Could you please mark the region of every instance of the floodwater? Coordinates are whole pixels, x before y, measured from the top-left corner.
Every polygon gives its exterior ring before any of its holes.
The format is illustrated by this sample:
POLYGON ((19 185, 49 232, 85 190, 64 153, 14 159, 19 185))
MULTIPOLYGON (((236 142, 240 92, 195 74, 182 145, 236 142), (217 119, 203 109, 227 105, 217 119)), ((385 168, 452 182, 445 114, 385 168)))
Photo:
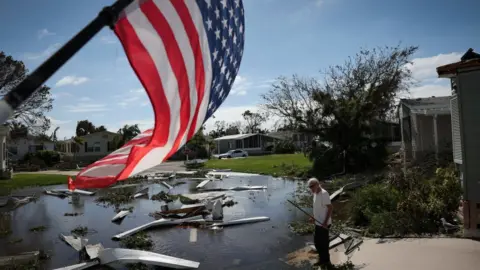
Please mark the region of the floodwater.
MULTIPOLYGON (((269 176, 254 176, 250 177, 231 177, 209 183, 206 188, 226 188, 242 185, 263 185, 269 187, 264 191, 249 191, 227 192, 238 203, 231 207, 224 207, 224 220, 260 216, 269 216, 271 221, 227 227, 220 231, 198 229, 196 242, 190 242, 190 229, 177 227, 158 228, 147 231, 155 245, 152 251, 163 254, 200 262, 200 269, 291 269, 282 260, 287 254, 304 246, 307 238, 293 234, 288 227, 289 222, 305 218, 302 213, 285 203, 295 189, 297 184, 293 181, 274 178, 269 176)), ((78 226, 87 226, 91 232, 87 236, 89 244, 102 243, 105 248, 119 247, 119 242, 111 240, 111 236, 154 220, 148 213, 159 211, 163 202, 154 201, 144 198, 137 199, 129 205, 134 206, 133 212, 126 217, 121 224, 112 223, 111 218, 115 215, 114 207, 105 207, 94 202, 96 196, 81 196, 80 202, 73 204, 70 198, 61 199, 53 196, 41 195, 39 199, 17 209, 3 217, 2 228, 9 227, 12 232, 8 237, 0 238, 0 256, 17 254, 21 252, 40 250, 48 251, 53 256, 45 263, 45 270, 79 263, 79 253, 58 238, 59 233, 70 235, 71 230, 78 226), (46 226, 47 230, 40 232, 30 232, 29 229, 37 226, 46 226), (82 215, 71 217, 63 214, 73 212, 82 213, 82 215), (17 243, 8 243, 20 238, 24 240, 17 243)), ((179 194, 196 192, 196 186, 200 181, 177 179, 169 182, 171 184, 182 181, 187 183, 175 187, 170 193, 179 194)), ((149 197, 166 188, 158 184, 150 184, 149 197)), ((65 188, 64 185, 49 188, 65 188)), ((26 194, 30 191, 22 190, 26 194)))

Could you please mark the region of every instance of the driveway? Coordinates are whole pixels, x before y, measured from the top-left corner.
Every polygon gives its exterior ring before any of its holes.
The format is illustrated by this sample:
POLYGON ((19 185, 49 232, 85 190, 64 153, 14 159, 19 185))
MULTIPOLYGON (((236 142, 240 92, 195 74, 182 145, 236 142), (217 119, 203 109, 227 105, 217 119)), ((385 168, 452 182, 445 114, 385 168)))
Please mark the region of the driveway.
MULTIPOLYGON (((359 269, 372 270, 383 270, 387 269, 392 270, 418 269, 427 270, 433 269, 438 270, 466 270, 477 269, 480 264, 480 241, 476 241, 467 239, 457 239, 436 238, 432 239, 403 239, 388 241, 380 244, 378 239, 370 239, 365 241, 358 250, 354 252, 351 260, 359 269)), ((332 262, 339 263, 346 260, 345 255, 340 250, 337 252, 331 252, 332 262)))

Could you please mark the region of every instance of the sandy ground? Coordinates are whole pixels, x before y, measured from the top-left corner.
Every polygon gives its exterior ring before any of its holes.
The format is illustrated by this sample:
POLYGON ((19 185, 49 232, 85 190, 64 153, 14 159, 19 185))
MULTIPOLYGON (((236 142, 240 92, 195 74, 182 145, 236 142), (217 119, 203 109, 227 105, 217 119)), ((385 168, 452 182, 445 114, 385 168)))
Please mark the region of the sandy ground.
MULTIPOLYGON (((477 269, 480 264, 480 241, 476 241, 467 239, 456 239, 437 238, 433 239, 410 239, 388 240, 380 241, 377 239, 370 239, 365 241, 357 251, 352 254, 350 259, 357 269, 374 270, 403 270, 407 269, 436 270, 466 270, 477 269)), ((312 263, 316 260, 316 256, 312 256, 307 247, 306 248, 293 252, 287 256, 286 261, 292 265, 300 265, 302 261, 312 263)), ((338 264, 347 261, 347 257, 343 254, 343 245, 340 245, 338 249, 331 249, 331 257, 332 263, 338 264)))
MULTIPOLYGON (((173 162, 168 162, 160 164, 146 171, 146 172, 151 171, 161 172, 162 171, 168 172, 185 171, 184 161, 171 161, 173 162)), ((78 174, 79 170, 66 171, 54 170, 45 170, 47 171, 29 172, 18 172, 16 173, 23 174, 50 174, 65 175, 69 175, 73 176, 78 174)))

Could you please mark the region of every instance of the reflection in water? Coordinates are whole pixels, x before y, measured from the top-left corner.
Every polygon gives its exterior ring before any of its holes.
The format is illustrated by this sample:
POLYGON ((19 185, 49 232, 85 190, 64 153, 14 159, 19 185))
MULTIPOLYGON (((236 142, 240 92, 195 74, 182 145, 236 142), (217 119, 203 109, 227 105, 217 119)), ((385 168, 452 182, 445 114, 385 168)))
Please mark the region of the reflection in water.
MULTIPOLYGON (((295 190, 296 182, 280 180, 265 176, 248 177, 238 178, 232 177, 209 183, 208 188, 227 188, 244 185, 266 185, 268 190, 252 191, 226 192, 237 202, 234 206, 224 208, 224 220, 258 216, 269 216, 271 220, 266 222, 234 226, 218 231, 199 229, 196 234, 195 242, 190 241, 190 229, 174 227, 149 230, 148 232, 155 244, 153 251, 167 255, 180 257, 201 262, 200 269, 289 269, 286 265, 278 259, 304 245, 304 238, 293 235, 288 228, 288 222, 305 217, 284 203, 286 197, 295 190)), ((119 247, 119 243, 111 240, 113 235, 154 220, 148 214, 159 210, 163 202, 153 201, 143 198, 137 199, 130 204, 135 209, 119 224, 112 223, 111 219, 115 214, 113 207, 103 207, 96 204, 94 200, 97 196, 81 196, 79 201, 68 199, 63 200, 59 198, 45 195, 40 197, 38 201, 24 206, 13 212, 13 218, 9 215, 0 219, 0 226, 10 226, 13 234, 0 240, 0 255, 30 251, 41 249, 50 251, 53 255, 46 268, 48 269, 78 263, 78 253, 57 238, 59 233, 69 234, 72 229, 78 226, 87 226, 89 230, 98 232, 87 235, 90 244, 102 243, 106 247, 119 247), (29 227, 47 225, 47 231, 36 233, 29 232, 29 227), (6 245, 10 238, 24 238, 23 242, 13 245, 6 245), (78 216, 63 216, 70 212, 84 213, 78 216)), ((167 183, 174 185, 178 182, 187 182, 177 186, 169 193, 178 194, 196 192, 196 186, 201 180, 176 179, 167 183)), ((149 196, 167 190, 162 184, 150 184, 149 196)), ((171 209, 182 206, 179 202, 169 203, 171 209)))

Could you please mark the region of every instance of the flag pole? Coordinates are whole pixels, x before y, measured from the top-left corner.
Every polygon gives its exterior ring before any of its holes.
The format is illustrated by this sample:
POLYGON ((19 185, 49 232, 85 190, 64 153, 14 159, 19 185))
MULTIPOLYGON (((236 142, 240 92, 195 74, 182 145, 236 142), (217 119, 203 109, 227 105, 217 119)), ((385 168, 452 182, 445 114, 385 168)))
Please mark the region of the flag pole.
POLYGON ((104 7, 102 11, 86 26, 50 57, 26 78, 0 100, 0 124, 4 124, 12 115, 14 111, 53 75, 57 71, 74 55, 98 33, 103 27, 108 25, 112 30, 120 13, 130 4, 135 0, 118 0, 110 6, 104 7))

